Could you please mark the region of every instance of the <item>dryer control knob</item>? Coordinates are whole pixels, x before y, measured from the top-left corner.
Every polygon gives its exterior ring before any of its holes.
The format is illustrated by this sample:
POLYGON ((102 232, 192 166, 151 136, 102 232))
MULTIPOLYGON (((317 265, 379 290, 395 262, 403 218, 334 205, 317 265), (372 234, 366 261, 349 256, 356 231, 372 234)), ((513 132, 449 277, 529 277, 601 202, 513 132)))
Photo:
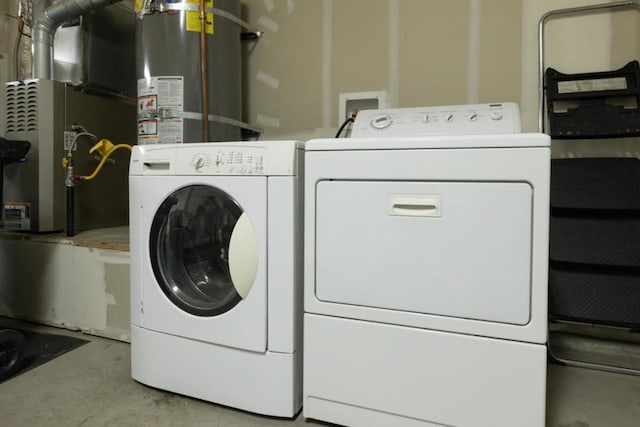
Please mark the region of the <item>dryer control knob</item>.
POLYGON ((503 116, 502 112, 498 111, 493 111, 491 114, 491 119, 495 121, 501 120, 503 117, 503 116))
POLYGON ((393 120, 391 116, 387 114, 382 114, 375 117, 371 120, 371 126, 376 129, 383 129, 388 127, 392 124, 393 120))

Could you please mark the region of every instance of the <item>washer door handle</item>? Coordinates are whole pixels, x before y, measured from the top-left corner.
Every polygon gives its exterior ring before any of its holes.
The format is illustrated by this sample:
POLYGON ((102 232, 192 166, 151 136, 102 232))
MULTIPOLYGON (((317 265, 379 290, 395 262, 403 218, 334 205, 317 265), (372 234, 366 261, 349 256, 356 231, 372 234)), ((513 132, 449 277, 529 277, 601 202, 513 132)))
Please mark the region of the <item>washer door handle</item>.
POLYGON ((237 292, 241 298, 245 299, 251 289, 256 276, 258 264, 258 248, 257 241, 253 227, 247 213, 243 212, 236 223, 230 238, 228 260, 230 273, 232 282, 237 292))
POLYGON ((171 162, 167 160, 148 160, 150 161, 145 161, 143 164, 145 170, 148 171, 169 171, 171 167, 171 162))

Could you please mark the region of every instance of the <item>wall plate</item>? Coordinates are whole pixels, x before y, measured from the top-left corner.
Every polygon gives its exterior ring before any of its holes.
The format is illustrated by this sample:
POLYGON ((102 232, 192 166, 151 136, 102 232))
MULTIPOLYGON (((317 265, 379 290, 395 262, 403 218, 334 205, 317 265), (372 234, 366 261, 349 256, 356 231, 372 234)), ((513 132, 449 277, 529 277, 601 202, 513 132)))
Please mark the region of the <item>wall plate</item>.
POLYGON ((363 110, 387 108, 389 107, 389 98, 386 91, 370 91, 366 92, 339 93, 339 107, 338 126, 339 126, 350 117, 353 110, 363 110))

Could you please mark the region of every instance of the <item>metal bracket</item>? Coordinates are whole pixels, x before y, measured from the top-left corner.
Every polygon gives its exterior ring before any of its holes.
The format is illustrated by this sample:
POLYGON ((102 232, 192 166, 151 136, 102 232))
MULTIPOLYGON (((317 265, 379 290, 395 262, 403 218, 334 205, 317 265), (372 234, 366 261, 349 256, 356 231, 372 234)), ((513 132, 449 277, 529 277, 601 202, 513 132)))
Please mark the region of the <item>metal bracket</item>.
POLYGON ((249 32, 242 32, 241 35, 241 40, 243 41, 247 41, 256 40, 260 38, 264 35, 264 31, 253 31, 249 32))

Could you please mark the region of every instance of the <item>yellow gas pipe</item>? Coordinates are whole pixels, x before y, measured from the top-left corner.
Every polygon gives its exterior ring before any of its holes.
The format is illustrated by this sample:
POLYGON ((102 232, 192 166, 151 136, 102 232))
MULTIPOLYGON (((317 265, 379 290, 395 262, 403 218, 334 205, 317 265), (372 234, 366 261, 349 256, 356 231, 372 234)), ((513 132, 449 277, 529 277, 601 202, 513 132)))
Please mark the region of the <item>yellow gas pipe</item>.
POLYGON ((93 146, 89 151, 91 153, 98 151, 102 157, 101 161, 96 168, 93 173, 87 176, 74 176, 75 179, 84 180, 90 180, 95 178, 101 170, 103 166, 106 162, 112 153, 122 148, 126 148, 130 151, 132 150, 132 146, 127 144, 122 144, 114 145, 110 140, 106 139, 101 139, 98 143, 93 146))

